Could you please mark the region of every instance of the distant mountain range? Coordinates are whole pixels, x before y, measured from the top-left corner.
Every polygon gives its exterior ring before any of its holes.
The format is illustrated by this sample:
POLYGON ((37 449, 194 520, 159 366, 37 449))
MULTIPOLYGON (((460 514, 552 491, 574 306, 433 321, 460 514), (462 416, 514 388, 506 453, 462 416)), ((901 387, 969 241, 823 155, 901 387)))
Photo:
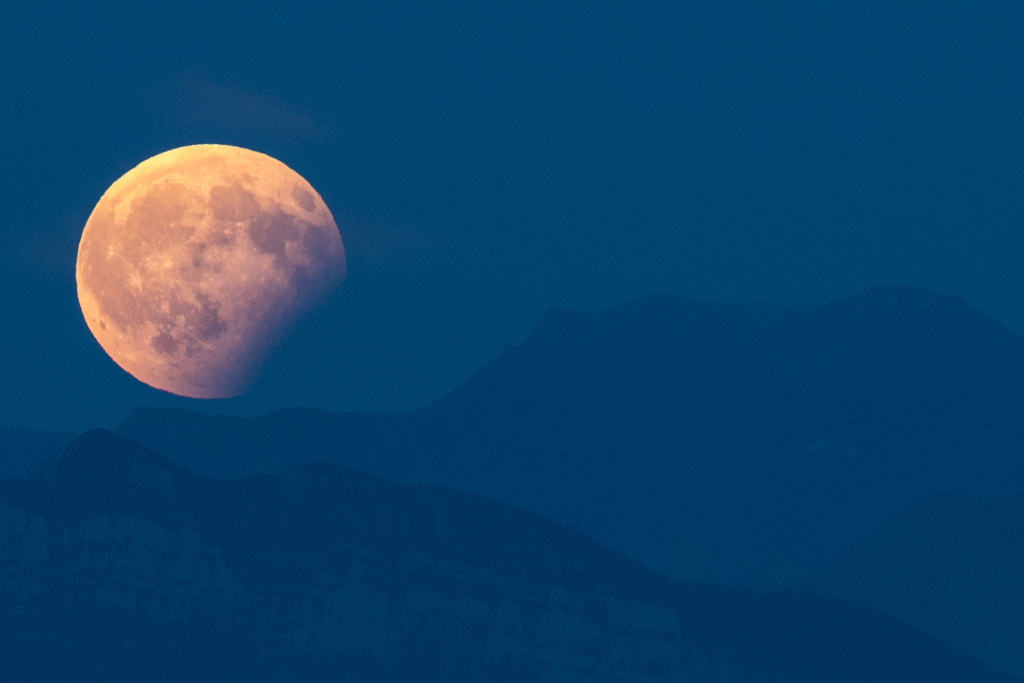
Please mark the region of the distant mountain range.
POLYGON ((952 494, 941 494, 922 499, 844 552, 826 572, 806 585, 824 593, 855 600, 877 607, 894 616, 1018 676, 1024 676, 1024 496, 995 500, 952 494))
POLYGON ((875 611, 808 594, 705 586, 674 582, 573 530, 520 509, 448 488, 397 484, 338 465, 315 463, 289 466, 283 473, 226 481, 198 476, 115 434, 97 429, 78 438, 59 461, 46 463, 33 478, 0 480, 0 659, 5 679, 136 681, 231 680, 466 681, 717 681, 997 682, 1012 680, 875 611))
POLYGON ((521 345, 508 348, 466 383, 431 406, 406 414, 332 413, 295 409, 253 419, 206 417, 182 411, 138 409, 116 432, 157 450, 198 473, 226 477, 283 470, 289 463, 318 459, 343 464, 399 481, 448 485, 506 501, 571 525, 675 577, 733 583, 778 583, 817 575, 846 547, 920 497, 943 491, 1004 497, 1024 490, 1024 340, 959 298, 911 287, 880 287, 821 306, 724 305, 671 296, 647 296, 598 314, 552 309, 521 345))

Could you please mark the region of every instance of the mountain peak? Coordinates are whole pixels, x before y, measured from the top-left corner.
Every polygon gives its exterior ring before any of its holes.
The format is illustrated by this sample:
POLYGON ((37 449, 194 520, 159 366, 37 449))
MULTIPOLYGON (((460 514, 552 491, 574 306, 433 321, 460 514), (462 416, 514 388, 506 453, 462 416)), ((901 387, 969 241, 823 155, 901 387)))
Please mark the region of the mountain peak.
POLYGON ((184 471, 154 451, 105 429, 93 429, 76 438, 66 449, 62 458, 55 463, 45 464, 33 478, 40 482, 66 489, 65 494, 88 499, 121 499, 126 497, 142 499, 149 498, 166 502, 174 499, 174 475, 184 471))

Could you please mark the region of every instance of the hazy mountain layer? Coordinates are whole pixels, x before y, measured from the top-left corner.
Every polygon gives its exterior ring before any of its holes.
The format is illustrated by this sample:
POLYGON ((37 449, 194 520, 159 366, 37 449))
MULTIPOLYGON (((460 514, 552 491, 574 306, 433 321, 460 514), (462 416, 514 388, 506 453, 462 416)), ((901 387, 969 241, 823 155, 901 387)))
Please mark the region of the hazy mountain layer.
POLYGON ((918 497, 945 490, 1003 496, 1024 490, 1024 340, 959 299, 912 287, 875 288, 823 306, 723 305, 670 296, 645 297, 594 315, 554 309, 519 347, 510 347, 469 381, 433 405, 410 414, 328 413, 297 409, 250 420, 140 409, 117 430, 204 474, 236 477, 252 471, 274 472, 311 455, 403 481, 451 485, 519 505, 574 526, 677 577, 740 583, 777 582, 817 575, 844 548, 918 497))
POLYGON ((41 462, 48 460, 56 460, 75 436, 66 434, 44 431, 39 431, 13 428, 0 428, 0 479, 10 477, 28 478, 39 466, 41 462))
POLYGON ((943 493, 915 503, 875 532, 850 548, 825 572, 809 585, 825 593, 856 600, 879 608, 896 617, 981 658, 999 668, 1024 677, 1024 495, 998 501, 943 493))
POLYGON ((13 680, 107 680, 589 681, 1010 681, 938 642, 875 612, 809 595, 689 586, 673 582, 561 525, 509 506, 450 489, 400 485, 332 464, 295 465, 281 475, 222 481, 200 477, 106 431, 89 432, 69 447, 64 458, 29 480, 0 481, 0 643, 5 675, 13 680))

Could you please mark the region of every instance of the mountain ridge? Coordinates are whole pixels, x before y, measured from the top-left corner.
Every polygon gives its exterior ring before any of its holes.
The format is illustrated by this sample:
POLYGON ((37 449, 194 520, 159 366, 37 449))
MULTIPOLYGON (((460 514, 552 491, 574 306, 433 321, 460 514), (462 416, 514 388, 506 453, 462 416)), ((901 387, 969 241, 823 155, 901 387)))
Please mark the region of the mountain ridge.
POLYGON ((0 427, 0 478, 12 477, 27 478, 34 472, 41 462, 57 459, 66 447, 76 436, 68 433, 25 429, 18 427, 0 427))
POLYGON ((69 446, 65 459, 43 467, 35 478, 0 480, 0 648, 7 674, 26 680, 194 680, 197 675, 263 680, 317 680, 404 681, 642 680, 649 681, 818 681, 838 675, 852 681, 1012 681, 934 640, 875 612, 811 595, 686 584, 671 580, 563 525, 502 503, 451 489, 389 482, 373 475, 328 463, 294 464, 280 475, 254 475, 233 481, 204 478, 110 432, 96 429, 69 446))
POLYGON ((449 485, 503 500, 570 524, 674 576, 736 583, 774 583, 812 576, 824 569, 841 550, 914 499, 943 489, 1002 496, 1024 489, 1024 432, 1016 416, 1024 412, 1024 340, 956 297, 908 287, 877 288, 821 306, 725 305, 667 296, 645 297, 600 313, 551 312, 519 346, 510 347, 467 382, 432 405, 409 413, 330 413, 295 408, 253 419, 213 418, 139 408, 116 432, 155 448, 201 472, 230 478, 251 470, 280 471, 299 451, 401 481, 449 485))
POLYGON ((1024 676, 1024 657, 1019 646, 1024 635, 1024 587, 1020 579, 1024 572, 1024 494, 997 499, 942 492, 915 502, 848 548, 819 576, 803 585, 824 594, 853 600, 878 609, 1017 676, 1024 676))

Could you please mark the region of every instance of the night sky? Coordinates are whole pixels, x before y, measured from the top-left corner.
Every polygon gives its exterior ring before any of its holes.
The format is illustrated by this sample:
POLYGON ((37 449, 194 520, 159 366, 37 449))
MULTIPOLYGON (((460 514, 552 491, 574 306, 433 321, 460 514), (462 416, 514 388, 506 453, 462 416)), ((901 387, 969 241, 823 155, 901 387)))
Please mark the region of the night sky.
POLYGON ((959 295, 1020 333, 1024 331, 1024 4, 905 2, 421 3, 359 2, 231 6, 208 1, 189 3, 4 3, 0 13, 0 122, 2 151, 0 425, 77 431, 118 424, 138 404, 250 416, 297 405, 334 410, 412 410, 455 388, 508 344, 517 344, 552 305, 598 311, 646 293, 671 293, 724 302, 820 303, 877 284, 913 284, 959 295), (302 174, 321 194, 337 220, 348 256, 347 282, 284 341, 249 394, 226 401, 195 401, 152 390, 120 370, 93 340, 77 306, 74 269, 77 245, 90 211, 109 185, 136 164, 166 149, 196 143, 228 143, 268 153, 302 174))

